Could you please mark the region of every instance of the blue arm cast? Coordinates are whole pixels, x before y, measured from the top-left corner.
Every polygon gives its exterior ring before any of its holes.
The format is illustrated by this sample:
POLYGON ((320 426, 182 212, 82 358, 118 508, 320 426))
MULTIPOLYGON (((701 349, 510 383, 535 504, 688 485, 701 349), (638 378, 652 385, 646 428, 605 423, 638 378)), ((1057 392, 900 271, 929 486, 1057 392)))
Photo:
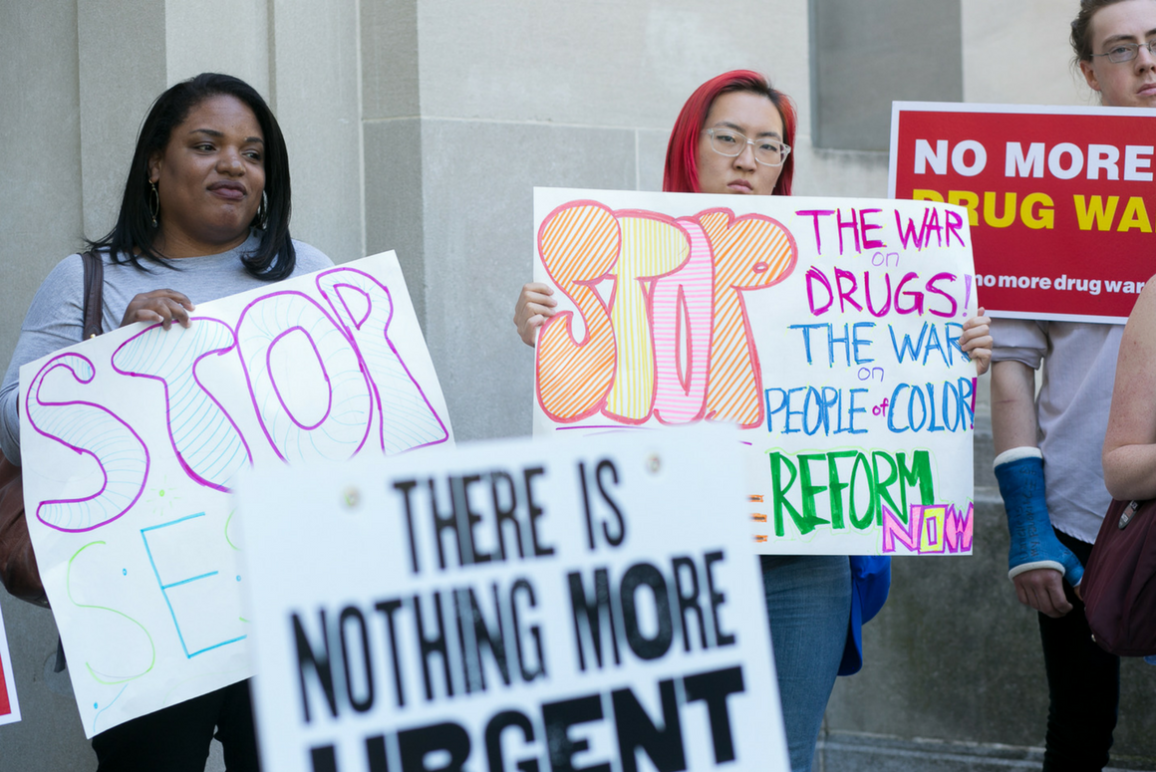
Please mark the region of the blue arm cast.
POLYGON ((1057 539, 1050 522, 1045 496, 1045 481, 1042 456, 1037 448, 1017 448, 1001 454, 995 459, 994 468, 1007 513, 1011 542, 1009 553, 1009 579, 1030 570, 1049 568, 1059 571, 1073 587, 1081 583, 1083 567, 1078 558, 1057 539))

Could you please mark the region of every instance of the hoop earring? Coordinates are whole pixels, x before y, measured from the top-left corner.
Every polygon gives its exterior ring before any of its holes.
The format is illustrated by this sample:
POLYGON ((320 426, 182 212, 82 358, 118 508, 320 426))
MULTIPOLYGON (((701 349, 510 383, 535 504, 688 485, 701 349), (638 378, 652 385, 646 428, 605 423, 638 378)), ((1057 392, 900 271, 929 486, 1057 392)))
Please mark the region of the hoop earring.
POLYGON ((159 203, 159 194, 155 182, 150 182, 151 190, 149 197, 148 203, 150 211, 152 228, 156 228, 158 225, 159 203))
POLYGON ((262 230, 267 230, 268 212, 267 195, 263 189, 261 198, 261 202, 258 209, 257 214, 258 227, 262 230))

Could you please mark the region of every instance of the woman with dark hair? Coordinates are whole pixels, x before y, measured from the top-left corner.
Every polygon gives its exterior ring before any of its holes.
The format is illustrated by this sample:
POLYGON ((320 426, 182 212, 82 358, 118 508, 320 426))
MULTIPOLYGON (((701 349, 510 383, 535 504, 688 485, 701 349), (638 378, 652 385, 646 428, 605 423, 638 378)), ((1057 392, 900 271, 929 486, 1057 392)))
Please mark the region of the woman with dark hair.
MULTIPOLYGON (((239 293, 268 282, 329 267, 333 262, 312 247, 289 239, 290 181, 287 151, 277 121, 261 96, 245 82, 227 75, 206 73, 170 87, 153 103, 138 138, 116 226, 105 238, 87 243, 103 261, 102 326, 105 330, 138 322, 189 325, 194 300, 207 301, 239 293)), ((93 737, 100 770, 203 770, 214 734, 223 743, 228 770, 259 770, 248 683, 242 682, 119 725, 93 737)), ((47 277, 33 299, 0 391, 0 448, 8 460, 19 464, 18 376, 20 366, 82 340, 84 304, 82 258, 77 254, 64 259, 47 277)))
MULTIPOLYGON (((861 667, 861 640, 858 626, 879 610, 889 577, 888 558, 849 558, 845 556, 775 556, 761 556, 765 596, 792 770, 809 771, 825 708, 838 673, 851 674, 861 667), (853 614, 862 594, 874 591, 877 605, 870 609, 870 602, 853 614)), ((702 84, 687 101, 676 120, 668 147, 663 188, 668 192, 756 195, 791 195, 795 157, 790 153, 798 119, 791 98, 771 87, 766 77, 756 72, 741 70, 725 73, 702 84)), ((533 346, 538 329, 556 312, 552 289, 542 282, 525 284, 516 305, 514 321, 524 342, 533 346)), ((969 319, 960 340, 962 348, 977 360, 980 375, 986 370, 989 342, 986 316, 969 319)))
MULTIPOLYGON (((1151 498, 1156 492, 1152 445, 1156 440, 1153 377, 1152 291, 1145 287, 1127 325, 998 319, 993 323, 992 420, 996 470, 1011 532, 1009 574, 1020 603, 1037 610, 1049 694, 1044 769, 1100 770, 1108 763, 1119 703, 1119 660, 1094 643, 1077 588, 1112 496, 1130 499, 1151 498), (1037 393, 1035 371, 1042 368, 1042 383, 1037 393)), ((1070 42, 1085 80, 1107 107, 1156 107, 1156 0, 1084 0, 1071 26, 1070 42)))
MULTIPOLYGON (((157 185, 169 151, 173 130, 186 120, 194 109, 213 99, 230 108, 247 107, 247 117, 256 120, 253 147, 243 153, 246 158, 257 158, 264 180, 245 201, 246 208, 256 209, 249 224, 260 231, 259 246, 241 253, 241 263, 253 276, 272 281, 287 278, 293 271, 296 253, 288 231, 291 205, 288 153, 278 123, 262 97, 247 83, 228 75, 205 73, 166 90, 156 101, 142 126, 126 184, 119 217, 114 229, 101 240, 88 243, 91 249, 110 250, 116 261, 127 260, 140 267, 140 257, 159 261, 179 256, 165 253, 165 234, 178 224, 161 216, 162 196, 179 193, 180 187, 157 185)), ((202 132, 186 139, 193 143, 210 135, 202 132)), ((234 226, 228 226, 225 240, 237 237, 234 226)), ((191 211, 170 207, 174 214, 193 215, 191 211)))

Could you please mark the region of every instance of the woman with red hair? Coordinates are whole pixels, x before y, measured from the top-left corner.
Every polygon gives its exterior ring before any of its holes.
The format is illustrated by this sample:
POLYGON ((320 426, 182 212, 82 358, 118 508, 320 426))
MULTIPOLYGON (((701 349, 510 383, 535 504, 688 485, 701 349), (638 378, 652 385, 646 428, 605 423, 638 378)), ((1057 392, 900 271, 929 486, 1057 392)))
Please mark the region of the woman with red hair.
MULTIPOLYGON (((787 95, 773 88, 765 76, 750 70, 735 70, 718 76, 700 85, 684 105, 675 123, 668 146, 663 186, 663 192, 772 195, 791 195, 795 158, 790 154, 797 123, 796 107, 787 95)), ((537 331, 555 312, 556 301, 551 298, 553 291, 547 284, 535 282, 524 285, 517 302, 514 322, 524 342, 533 347, 537 331)))
POLYGON ((760 181, 771 186, 770 190, 750 191, 769 195, 790 195, 795 162, 790 152, 797 122, 795 107, 789 97, 771 87, 766 77, 752 71, 738 70, 715 77, 703 84, 691 95, 678 116, 668 146, 663 188, 665 192, 745 193, 729 187, 715 174, 733 165, 736 179, 748 177, 745 171, 762 172, 766 178, 760 181), (750 117, 761 119, 769 131, 751 138, 760 144, 743 147, 725 145, 720 155, 718 127, 727 127, 738 132, 731 119, 736 111, 745 109, 750 117), (748 147, 774 154, 775 146, 782 152, 771 159, 778 163, 768 163, 756 154, 746 155, 748 147), (709 138, 713 154, 700 154, 704 136, 709 138))
MULTIPOLYGON (((877 612, 886 598, 890 578, 888 558, 761 555, 763 582, 792 771, 809 771, 823 716, 837 674, 852 674, 862 666, 860 626, 877 612)), ((667 153, 663 189, 668 192, 757 195, 790 195, 795 164, 791 149, 798 121, 791 98, 771 87, 765 75, 739 69, 716 77, 699 86, 682 108, 672 132, 667 153)), ((526 283, 518 299, 514 320, 523 341, 533 346, 538 328, 556 312, 552 289, 544 283, 526 283)), ((991 344, 985 316, 969 319, 959 343, 977 361, 980 373, 986 370, 991 344)))

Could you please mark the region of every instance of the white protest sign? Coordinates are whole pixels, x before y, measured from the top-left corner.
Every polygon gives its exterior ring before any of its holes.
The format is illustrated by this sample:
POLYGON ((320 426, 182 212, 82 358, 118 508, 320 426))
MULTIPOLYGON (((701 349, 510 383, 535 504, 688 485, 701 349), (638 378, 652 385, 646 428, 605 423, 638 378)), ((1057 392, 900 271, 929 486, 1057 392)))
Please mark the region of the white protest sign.
POLYGON ((0 613, 0 726, 21 721, 21 715, 16 692, 15 676, 12 667, 10 652, 7 641, 3 617, 0 613))
POLYGON ((625 192, 536 188, 534 279, 552 285, 558 313, 543 326, 537 338, 534 393, 535 435, 583 434, 709 421, 740 425, 748 470, 746 520, 761 552, 772 554, 970 554, 973 528, 972 443, 976 372, 958 345, 964 321, 976 311, 970 234, 965 210, 933 202, 625 192))
POLYGON ((38 563, 68 657, 69 671, 87 736, 249 676, 248 623, 241 606, 242 573, 237 569, 238 538, 230 494, 237 474, 251 466, 288 464, 298 471, 318 462, 368 455, 377 457, 452 441, 445 404, 394 253, 387 253, 197 306, 190 328, 133 325, 63 350, 21 368, 21 434, 25 504, 38 563))
POLYGON ((700 428, 552 443, 498 441, 371 464, 362 462, 300 474, 270 467, 255 471, 240 487, 238 505, 246 541, 247 589, 254 618, 255 693, 263 766, 281 772, 438 772, 680 769, 788 770, 758 561, 741 518, 741 465, 733 433, 700 428))

